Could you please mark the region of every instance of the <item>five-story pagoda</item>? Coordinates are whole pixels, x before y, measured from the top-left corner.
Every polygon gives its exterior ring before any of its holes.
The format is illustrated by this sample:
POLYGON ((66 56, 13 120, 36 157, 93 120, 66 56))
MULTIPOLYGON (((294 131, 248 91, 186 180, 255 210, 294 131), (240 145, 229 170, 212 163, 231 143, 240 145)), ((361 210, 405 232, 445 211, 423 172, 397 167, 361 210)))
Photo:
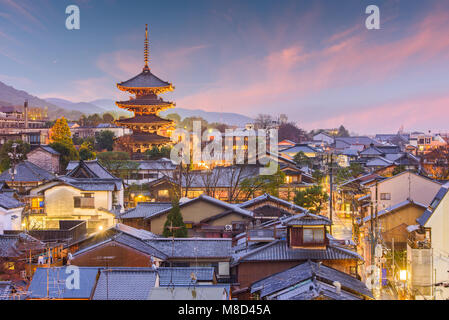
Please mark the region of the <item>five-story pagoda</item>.
POLYGON ((170 120, 162 118, 158 116, 160 112, 168 108, 172 108, 175 103, 163 101, 158 95, 169 91, 175 90, 171 83, 163 81, 151 73, 148 63, 149 46, 148 45, 148 28, 146 24, 145 32, 144 67, 142 72, 136 76, 126 81, 117 84, 118 88, 136 96, 127 101, 117 101, 116 105, 121 108, 126 109, 134 113, 134 117, 115 121, 118 126, 125 126, 131 129, 134 133, 121 139, 133 153, 142 153, 151 148, 155 145, 160 146, 169 143, 171 133, 174 128, 174 122, 170 120))

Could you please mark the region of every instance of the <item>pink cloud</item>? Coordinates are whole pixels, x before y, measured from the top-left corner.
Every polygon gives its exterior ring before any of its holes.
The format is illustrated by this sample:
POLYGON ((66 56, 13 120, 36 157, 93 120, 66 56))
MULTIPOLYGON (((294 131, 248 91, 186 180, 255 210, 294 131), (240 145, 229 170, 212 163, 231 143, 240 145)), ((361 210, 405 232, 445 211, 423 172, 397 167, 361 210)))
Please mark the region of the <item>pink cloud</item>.
MULTIPOLYGON (((326 89, 336 89, 361 83, 368 84, 388 79, 412 67, 430 65, 439 58, 439 62, 449 59, 449 12, 439 11, 431 14, 413 26, 407 34, 398 40, 373 41, 374 32, 389 32, 385 30, 374 31, 360 30, 355 27, 332 35, 324 42, 322 48, 314 50, 307 50, 302 43, 293 43, 287 47, 280 47, 270 51, 264 58, 245 57, 222 66, 217 75, 216 81, 207 88, 176 100, 179 107, 219 110, 224 107, 229 111, 251 114, 262 112, 261 106, 272 105, 273 109, 282 103, 293 98, 299 101, 311 94, 326 94, 326 89)), ((269 43, 266 47, 273 47, 269 43)))
POLYGON ((338 116, 307 123, 307 129, 320 128, 328 128, 336 127, 343 124, 352 130, 357 130, 363 133, 396 132, 402 124, 407 129, 423 128, 423 123, 432 123, 435 129, 447 130, 447 120, 442 115, 446 114, 449 106, 449 95, 441 95, 439 96, 423 96, 412 99, 407 99, 371 107, 360 111, 344 113, 338 116))

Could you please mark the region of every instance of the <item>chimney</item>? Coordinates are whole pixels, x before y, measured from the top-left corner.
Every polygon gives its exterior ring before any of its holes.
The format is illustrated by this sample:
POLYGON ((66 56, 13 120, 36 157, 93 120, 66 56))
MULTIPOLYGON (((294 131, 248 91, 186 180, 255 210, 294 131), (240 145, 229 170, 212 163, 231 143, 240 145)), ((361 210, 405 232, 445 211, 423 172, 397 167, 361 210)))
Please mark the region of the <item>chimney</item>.
POLYGON ((28 129, 28 100, 25 100, 24 107, 25 124, 25 129, 28 129))

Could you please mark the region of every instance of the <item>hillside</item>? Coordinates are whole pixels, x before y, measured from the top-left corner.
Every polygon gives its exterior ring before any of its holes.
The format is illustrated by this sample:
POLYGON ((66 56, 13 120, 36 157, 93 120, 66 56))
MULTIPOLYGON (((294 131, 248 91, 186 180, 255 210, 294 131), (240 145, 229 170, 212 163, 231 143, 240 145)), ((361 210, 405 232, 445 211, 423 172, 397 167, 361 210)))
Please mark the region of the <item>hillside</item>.
POLYGON ((39 98, 30 94, 25 91, 16 89, 0 81, 0 105, 14 106, 21 110, 26 99, 30 107, 47 108, 48 115, 51 121, 61 116, 65 117, 72 120, 77 120, 82 114, 81 112, 74 110, 68 110, 45 100, 39 98))
POLYGON ((86 114, 93 114, 95 113, 102 114, 108 111, 102 108, 97 105, 87 102, 79 102, 77 103, 62 99, 58 98, 47 98, 46 101, 63 108, 69 110, 76 111, 76 110, 86 114))

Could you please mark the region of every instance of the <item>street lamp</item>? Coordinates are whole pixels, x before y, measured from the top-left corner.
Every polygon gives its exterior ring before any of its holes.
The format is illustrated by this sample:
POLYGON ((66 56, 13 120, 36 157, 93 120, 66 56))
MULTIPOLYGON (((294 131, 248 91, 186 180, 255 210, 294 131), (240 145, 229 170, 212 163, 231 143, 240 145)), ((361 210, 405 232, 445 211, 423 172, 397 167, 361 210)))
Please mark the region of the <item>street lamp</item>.
POLYGON ((407 280, 407 270, 400 270, 400 281, 403 281, 405 283, 407 280))
POLYGON ((400 280, 403 284, 403 296, 405 300, 407 296, 406 288, 407 274, 407 270, 400 270, 399 278, 400 280))

